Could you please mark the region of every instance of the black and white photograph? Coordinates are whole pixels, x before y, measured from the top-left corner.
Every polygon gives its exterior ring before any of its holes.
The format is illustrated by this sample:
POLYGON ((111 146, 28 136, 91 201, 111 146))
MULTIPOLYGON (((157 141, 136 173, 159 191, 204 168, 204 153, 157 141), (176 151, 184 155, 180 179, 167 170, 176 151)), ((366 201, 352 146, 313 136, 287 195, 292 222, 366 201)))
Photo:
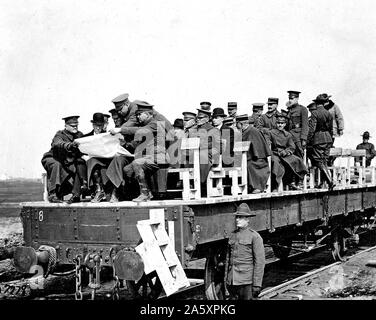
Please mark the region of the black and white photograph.
POLYGON ((376 299, 376 89, 376 2, 369 0, 200 1, 164 0, 1 0, 0 5, 0 76, 2 125, 0 149, 0 303, 68 301, 76 306, 87 300, 95 300, 100 304, 122 301, 137 319, 159 316, 164 318, 216 316, 236 319, 242 310, 261 303, 264 309, 276 301, 299 305, 300 301, 363 301, 376 299))

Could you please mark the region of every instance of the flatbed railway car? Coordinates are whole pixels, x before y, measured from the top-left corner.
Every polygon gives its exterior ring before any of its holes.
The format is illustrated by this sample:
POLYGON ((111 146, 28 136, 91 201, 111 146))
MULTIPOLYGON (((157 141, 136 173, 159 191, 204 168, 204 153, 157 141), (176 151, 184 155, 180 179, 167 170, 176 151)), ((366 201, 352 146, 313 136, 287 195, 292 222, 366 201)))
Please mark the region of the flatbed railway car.
MULTIPOLYGON (((264 240, 264 244, 272 247, 275 255, 282 259, 289 255, 293 239, 313 239, 317 242, 328 241, 332 246, 333 256, 340 259, 347 239, 355 236, 357 226, 374 222, 376 202, 375 168, 368 168, 370 181, 366 183, 366 168, 358 166, 357 184, 351 184, 349 179, 342 183, 338 183, 334 190, 318 189, 307 186, 303 191, 281 191, 272 193, 225 195, 194 199, 154 200, 141 203, 126 201, 115 203, 98 203, 83 202, 76 204, 59 204, 44 202, 32 202, 22 203, 21 217, 23 226, 25 247, 19 247, 14 256, 15 265, 26 273, 35 265, 43 265, 44 271, 66 265, 76 266, 76 270, 88 269, 92 274, 97 274, 102 266, 113 267, 115 279, 126 280, 127 285, 133 295, 148 295, 153 298, 159 297, 163 289, 168 296, 190 285, 184 272, 193 260, 206 258, 204 283, 206 295, 208 299, 224 299, 224 283, 227 243, 229 235, 234 229, 235 223, 233 214, 241 203, 247 203, 256 216, 252 220, 252 228, 259 232, 264 240)), ((340 172, 340 176, 349 178, 350 167, 331 169, 340 172)))

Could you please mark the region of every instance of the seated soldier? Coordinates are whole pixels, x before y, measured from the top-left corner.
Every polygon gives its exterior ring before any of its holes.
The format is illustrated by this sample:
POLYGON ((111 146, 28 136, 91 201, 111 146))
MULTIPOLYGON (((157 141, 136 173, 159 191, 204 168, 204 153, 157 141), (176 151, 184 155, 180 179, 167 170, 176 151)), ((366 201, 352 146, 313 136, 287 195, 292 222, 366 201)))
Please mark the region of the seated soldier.
POLYGON ((165 125, 163 121, 159 121, 160 117, 153 111, 153 105, 150 104, 144 101, 139 101, 137 104, 136 116, 139 124, 139 128, 135 133, 133 142, 135 158, 132 162, 124 167, 124 172, 129 179, 135 178, 139 184, 140 194, 137 198, 132 200, 136 202, 148 201, 152 199, 153 195, 151 191, 152 187, 152 183, 151 179, 155 172, 159 171, 159 165, 164 165, 169 163, 169 157, 166 151, 166 138, 165 125))
POLYGON ((242 131, 242 141, 250 141, 250 146, 247 155, 247 167, 248 187, 248 191, 254 194, 264 192, 270 172, 268 162, 268 158, 271 154, 271 151, 267 142, 263 134, 258 130, 249 124, 249 118, 247 114, 237 116, 237 125, 242 131))
MULTIPOLYGON (((359 150, 363 149, 366 150, 366 167, 369 167, 371 164, 372 159, 375 157, 376 153, 375 149, 373 144, 369 142, 370 134, 368 131, 365 131, 362 136, 363 140, 363 142, 357 145, 356 149, 359 150)), ((360 164, 361 165, 362 165, 361 161, 361 157, 356 157, 355 160, 355 162, 360 164)))
POLYGON ((65 129, 57 132, 52 141, 50 151, 44 154, 41 162, 47 173, 48 184, 47 188, 49 194, 48 198, 49 202, 58 203, 63 202, 63 197, 72 192, 72 196, 68 199, 67 203, 80 202, 81 193, 87 190, 87 178, 86 174, 87 170, 85 161, 81 158, 82 154, 78 148, 78 143, 74 140, 83 136, 82 132, 78 131, 78 120, 79 116, 70 116, 63 118, 65 121, 65 129))
POLYGON ((272 192, 277 191, 282 179, 289 185, 291 189, 295 190, 299 189, 294 182, 294 175, 298 175, 299 179, 303 179, 304 175, 307 173, 307 169, 302 160, 302 159, 294 155, 295 145, 291 134, 284 130, 287 120, 286 116, 279 113, 276 117, 276 124, 277 128, 271 129, 268 137, 270 142, 272 153, 271 163, 272 167, 271 174, 272 192))

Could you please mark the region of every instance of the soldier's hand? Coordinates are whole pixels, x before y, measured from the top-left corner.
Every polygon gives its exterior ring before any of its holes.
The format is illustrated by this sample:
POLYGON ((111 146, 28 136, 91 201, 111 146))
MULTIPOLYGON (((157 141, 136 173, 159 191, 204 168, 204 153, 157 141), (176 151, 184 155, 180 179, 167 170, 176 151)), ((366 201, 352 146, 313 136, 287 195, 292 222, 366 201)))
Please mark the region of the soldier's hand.
POLYGON ((306 141, 307 140, 301 140, 301 144, 303 149, 305 149, 307 144, 306 141))
POLYGON ((79 146, 79 142, 75 141, 73 141, 72 144, 73 144, 73 148, 78 148, 79 146))
POLYGON ((253 286, 252 291, 253 298, 257 298, 259 295, 261 291, 261 287, 253 286))

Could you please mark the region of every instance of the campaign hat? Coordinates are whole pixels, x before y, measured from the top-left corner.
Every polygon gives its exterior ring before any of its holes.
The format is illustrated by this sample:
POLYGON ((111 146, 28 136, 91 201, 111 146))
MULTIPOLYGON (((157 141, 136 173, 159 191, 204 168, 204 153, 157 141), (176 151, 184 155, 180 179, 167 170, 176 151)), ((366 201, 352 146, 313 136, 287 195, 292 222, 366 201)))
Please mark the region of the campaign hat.
POLYGON ((240 217, 249 217, 256 216, 256 214, 252 213, 249 207, 246 203, 241 203, 237 209, 237 210, 234 214, 235 216, 240 217))
POLYGON ((368 139, 371 137, 369 132, 367 131, 365 131, 362 135, 363 138, 368 139))

